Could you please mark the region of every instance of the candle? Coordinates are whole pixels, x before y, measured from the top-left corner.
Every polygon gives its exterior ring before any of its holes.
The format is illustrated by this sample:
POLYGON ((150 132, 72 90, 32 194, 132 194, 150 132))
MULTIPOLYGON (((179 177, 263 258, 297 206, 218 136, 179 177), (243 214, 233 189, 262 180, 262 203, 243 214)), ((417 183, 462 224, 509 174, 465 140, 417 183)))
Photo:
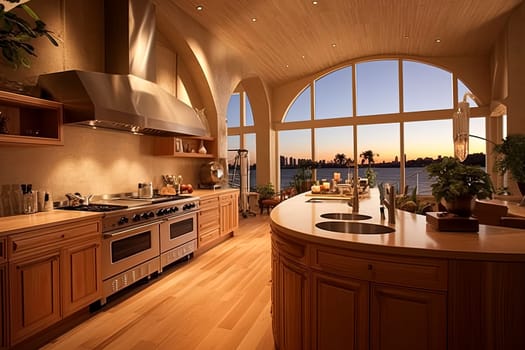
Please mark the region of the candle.
POLYGON ((341 174, 338 172, 334 172, 333 175, 333 179, 337 182, 339 182, 341 177, 341 174))
POLYGON ((320 193, 321 189, 321 186, 319 185, 312 185, 311 188, 312 193, 320 193))
POLYGON ((321 190, 328 191, 330 188, 330 182, 323 182, 322 185, 321 190))

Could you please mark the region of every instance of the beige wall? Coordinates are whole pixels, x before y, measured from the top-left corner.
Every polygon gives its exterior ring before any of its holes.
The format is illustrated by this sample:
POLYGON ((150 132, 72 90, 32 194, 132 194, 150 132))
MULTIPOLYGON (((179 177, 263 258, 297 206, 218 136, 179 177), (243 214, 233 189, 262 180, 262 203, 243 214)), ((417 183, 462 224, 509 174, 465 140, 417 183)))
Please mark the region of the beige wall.
MULTIPOLYGON (((72 126, 64 126, 64 146, 52 147, 38 147, 0 146, 0 185, 11 184, 32 183, 35 189, 46 189, 52 193, 55 201, 65 199, 64 193, 73 192, 101 194, 134 191, 139 181, 153 181, 156 188, 161 186, 161 174, 181 174, 186 183, 198 184, 198 172, 203 160, 173 158, 153 156, 153 136, 138 136, 114 131, 94 130, 72 126)), ((0 67, 0 76, 19 81, 34 83, 39 74, 70 69, 104 71, 104 37, 103 0, 86 1, 74 0, 33 0, 28 4, 47 22, 49 29, 54 31, 61 41, 59 47, 55 47, 41 37, 35 44, 38 57, 34 59, 31 69, 21 68, 16 71, 4 66, 0 67)), ((177 55, 161 36, 156 49, 162 54, 157 63, 161 86, 171 93, 175 93, 177 64, 177 55)), ((220 84, 214 88, 226 96, 231 83, 225 78, 220 79, 226 82, 226 88, 220 84)), ((194 87, 197 83, 187 82, 194 87)))

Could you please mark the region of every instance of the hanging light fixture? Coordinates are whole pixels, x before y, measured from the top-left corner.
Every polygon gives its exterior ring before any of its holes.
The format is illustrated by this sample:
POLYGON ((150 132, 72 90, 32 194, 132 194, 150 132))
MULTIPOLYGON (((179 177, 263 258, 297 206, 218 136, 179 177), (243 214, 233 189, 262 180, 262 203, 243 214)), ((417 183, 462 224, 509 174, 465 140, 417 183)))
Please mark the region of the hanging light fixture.
POLYGON ((453 114, 453 131, 454 153, 455 157, 459 159, 460 162, 463 162, 467 157, 469 153, 469 129, 470 107, 467 101, 467 97, 475 98, 471 93, 468 92, 464 94, 463 100, 459 102, 456 110, 453 114))

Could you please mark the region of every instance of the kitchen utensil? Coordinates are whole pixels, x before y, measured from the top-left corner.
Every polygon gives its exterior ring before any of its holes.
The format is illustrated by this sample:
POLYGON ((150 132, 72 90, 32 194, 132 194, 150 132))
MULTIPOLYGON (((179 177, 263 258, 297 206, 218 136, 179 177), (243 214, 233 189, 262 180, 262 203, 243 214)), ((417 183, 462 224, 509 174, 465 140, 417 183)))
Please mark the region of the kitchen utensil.
POLYGON ((138 197, 141 198, 152 198, 153 196, 153 189, 152 182, 146 182, 142 183, 138 183, 138 197))

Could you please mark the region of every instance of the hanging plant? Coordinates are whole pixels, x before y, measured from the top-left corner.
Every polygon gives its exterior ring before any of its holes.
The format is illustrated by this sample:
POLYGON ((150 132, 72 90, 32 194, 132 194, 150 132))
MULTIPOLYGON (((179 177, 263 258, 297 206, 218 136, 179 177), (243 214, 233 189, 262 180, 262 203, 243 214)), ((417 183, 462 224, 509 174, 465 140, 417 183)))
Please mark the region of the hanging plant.
POLYGON ((3 60, 16 69, 21 66, 29 68, 31 64, 30 56, 36 57, 35 48, 29 43, 34 39, 44 36, 55 46, 58 46, 58 42, 54 37, 52 32, 46 29, 46 25, 32 9, 26 4, 30 0, 0 0, 0 44, 3 60), (18 9, 22 9, 32 19, 33 24, 20 17, 14 12, 18 9))

